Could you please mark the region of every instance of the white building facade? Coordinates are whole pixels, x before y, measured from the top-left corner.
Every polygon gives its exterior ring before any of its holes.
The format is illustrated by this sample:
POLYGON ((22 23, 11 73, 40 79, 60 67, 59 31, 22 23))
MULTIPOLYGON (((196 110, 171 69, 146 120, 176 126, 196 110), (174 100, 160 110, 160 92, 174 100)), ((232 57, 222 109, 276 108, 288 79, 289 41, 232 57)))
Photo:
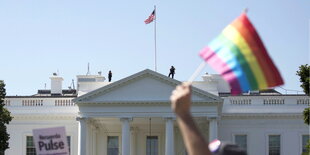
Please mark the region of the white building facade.
MULTIPOLYGON (((14 118, 7 127, 10 134, 10 149, 6 150, 5 155, 35 155, 32 140, 32 129, 65 126, 71 155, 187 155, 179 129, 175 120, 175 114, 171 111, 169 98, 172 91, 180 82, 148 69, 112 83, 104 82, 105 78, 100 75, 88 75, 78 76, 77 83, 77 90, 61 90, 61 84, 62 78, 57 76, 51 77, 51 90, 39 90, 37 95, 29 96, 7 96, 4 102, 14 118)), ((217 75, 204 75, 202 81, 193 82, 192 102, 193 100, 191 111, 202 134, 210 141, 215 139, 235 143, 246 149, 249 155, 274 155, 278 154, 285 155, 298 155, 302 153, 305 143, 309 138, 309 127, 303 123, 302 111, 309 106, 310 97, 303 95, 284 95, 272 90, 251 93, 238 96, 231 96, 228 85, 217 75)))

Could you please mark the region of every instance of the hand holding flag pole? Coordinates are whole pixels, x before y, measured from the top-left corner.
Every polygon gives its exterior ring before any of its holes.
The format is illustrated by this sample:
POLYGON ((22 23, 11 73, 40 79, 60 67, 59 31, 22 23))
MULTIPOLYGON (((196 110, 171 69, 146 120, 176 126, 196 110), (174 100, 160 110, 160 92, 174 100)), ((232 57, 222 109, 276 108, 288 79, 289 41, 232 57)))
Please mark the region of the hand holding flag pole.
POLYGON ((246 15, 247 7, 242 14, 224 29, 219 36, 209 43, 209 45, 200 51, 199 55, 206 61, 201 63, 194 73, 187 81, 191 82, 196 78, 207 63, 221 74, 222 78, 228 82, 231 88, 232 94, 238 94, 252 90, 260 90, 281 85, 284 83, 282 78, 278 70, 269 56, 265 47, 254 27, 246 15))

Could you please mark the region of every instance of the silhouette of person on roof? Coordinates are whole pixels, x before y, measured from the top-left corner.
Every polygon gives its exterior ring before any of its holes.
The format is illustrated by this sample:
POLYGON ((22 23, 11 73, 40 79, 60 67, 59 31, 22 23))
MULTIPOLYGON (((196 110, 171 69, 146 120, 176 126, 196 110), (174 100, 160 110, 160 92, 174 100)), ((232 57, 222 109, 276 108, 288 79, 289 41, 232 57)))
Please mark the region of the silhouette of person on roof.
POLYGON ((111 69, 108 74, 108 81, 111 82, 112 78, 112 74, 111 69))
POLYGON ((171 74, 172 78, 173 80, 174 78, 175 70, 174 66, 171 66, 169 75, 168 76, 169 78, 171 74))

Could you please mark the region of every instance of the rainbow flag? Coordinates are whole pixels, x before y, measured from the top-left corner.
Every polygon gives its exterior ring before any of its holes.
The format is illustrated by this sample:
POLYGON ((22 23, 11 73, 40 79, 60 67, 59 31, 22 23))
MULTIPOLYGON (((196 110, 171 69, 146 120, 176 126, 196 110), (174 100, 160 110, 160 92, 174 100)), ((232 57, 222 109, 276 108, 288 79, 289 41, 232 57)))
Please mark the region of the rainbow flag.
POLYGON ((247 17, 245 13, 243 13, 229 25, 225 28, 219 36, 209 43, 209 45, 202 50, 199 54, 202 58, 216 70, 230 85, 232 94, 236 94, 249 91, 250 90, 260 90, 281 85, 283 84, 282 78, 279 72, 275 66, 272 60, 269 56, 265 47, 254 27, 250 21, 247 17))

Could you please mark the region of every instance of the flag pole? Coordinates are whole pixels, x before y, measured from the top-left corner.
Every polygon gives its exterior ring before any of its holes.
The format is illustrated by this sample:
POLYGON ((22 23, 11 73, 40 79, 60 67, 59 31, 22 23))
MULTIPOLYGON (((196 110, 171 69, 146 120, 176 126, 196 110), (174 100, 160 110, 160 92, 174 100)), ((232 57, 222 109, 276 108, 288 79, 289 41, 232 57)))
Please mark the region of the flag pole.
MULTIPOLYGON (((195 71, 190 77, 187 81, 191 83, 194 82, 192 81, 196 79, 196 78, 205 66, 207 64, 204 60, 197 68, 195 71)), ((248 8, 246 8, 242 11, 247 14, 248 10, 248 8)))
POLYGON ((193 82, 202 70, 205 66, 207 64, 204 60, 197 68, 195 71, 187 81, 191 83, 193 82))
POLYGON ((248 10, 248 8, 244 8, 243 12, 246 14, 247 14, 248 10))
POLYGON ((157 18, 156 5, 154 5, 155 16, 154 31, 154 36, 155 50, 155 72, 157 72, 157 52, 156 49, 157 51, 156 46, 156 24, 157 18))

